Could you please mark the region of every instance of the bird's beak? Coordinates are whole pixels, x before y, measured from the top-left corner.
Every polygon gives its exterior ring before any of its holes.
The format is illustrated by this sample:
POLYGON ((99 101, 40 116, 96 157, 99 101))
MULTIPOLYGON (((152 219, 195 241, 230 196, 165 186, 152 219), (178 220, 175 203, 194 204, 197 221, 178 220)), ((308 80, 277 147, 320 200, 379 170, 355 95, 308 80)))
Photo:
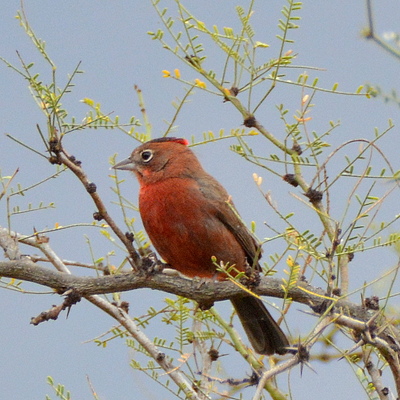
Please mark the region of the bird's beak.
POLYGON ((119 162, 113 166, 113 169, 124 170, 132 170, 130 171, 136 170, 136 166, 129 157, 126 159, 119 162))

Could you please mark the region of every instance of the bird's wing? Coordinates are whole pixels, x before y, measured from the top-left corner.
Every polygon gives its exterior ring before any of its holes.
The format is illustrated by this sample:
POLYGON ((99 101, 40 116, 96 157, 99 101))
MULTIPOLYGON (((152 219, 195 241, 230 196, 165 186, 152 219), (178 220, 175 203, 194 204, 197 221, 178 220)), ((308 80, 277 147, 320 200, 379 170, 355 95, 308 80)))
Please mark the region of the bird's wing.
POLYGON ((213 207, 214 214, 235 237, 242 247, 247 257, 249 265, 259 268, 258 261, 261 257, 262 250, 260 245, 248 228, 245 225, 242 221, 230 197, 221 184, 208 174, 206 177, 198 181, 200 191, 213 207))

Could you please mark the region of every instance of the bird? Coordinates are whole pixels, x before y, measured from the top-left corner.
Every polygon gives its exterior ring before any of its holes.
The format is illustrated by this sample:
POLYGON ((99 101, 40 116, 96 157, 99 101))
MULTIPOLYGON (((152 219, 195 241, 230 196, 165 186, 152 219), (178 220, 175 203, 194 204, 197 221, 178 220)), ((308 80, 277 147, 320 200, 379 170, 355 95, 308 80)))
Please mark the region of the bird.
MULTIPOLYGON (((172 268, 190 278, 196 277, 215 280, 226 280, 226 274, 217 268, 215 263, 233 266, 236 271, 245 271, 249 266, 260 270, 261 246, 240 218, 228 193, 218 181, 204 170, 195 153, 188 147, 189 143, 186 139, 173 137, 161 137, 144 143, 135 149, 128 158, 114 165, 113 169, 133 171, 139 183, 139 210, 144 227, 151 242, 162 259, 172 268)), ((244 293, 230 298, 232 303, 251 345, 256 352, 263 355, 282 354, 287 353, 289 345, 288 339, 260 299, 248 293, 244 293)))

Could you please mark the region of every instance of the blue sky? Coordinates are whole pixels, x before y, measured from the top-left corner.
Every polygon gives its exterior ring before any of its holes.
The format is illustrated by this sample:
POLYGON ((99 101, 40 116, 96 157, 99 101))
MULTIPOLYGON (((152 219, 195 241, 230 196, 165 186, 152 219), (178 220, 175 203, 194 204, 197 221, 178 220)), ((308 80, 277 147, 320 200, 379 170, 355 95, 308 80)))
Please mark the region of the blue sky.
MULTIPOLYGON (((146 31, 155 31, 162 26, 150 2, 75 0, 63 2, 25 0, 24 6, 27 17, 37 36, 46 41, 46 47, 57 67, 58 80, 63 83, 79 62, 85 73, 76 77, 74 90, 62 103, 80 121, 89 108, 79 100, 89 98, 101 103, 103 111, 127 120, 133 115, 141 117, 134 84, 142 89, 154 136, 162 135, 174 113, 171 102, 184 94, 184 87, 175 80, 163 78, 161 71, 179 68, 183 77, 192 80, 200 77, 149 37, 146 31)), ((115 323, 84 302, 73 308, 69 317, 35 327, 29 325, 30 318, 60 301, 55 295, 21 294, 3 290, 0 314, 2 344, 0 354, 3 364, 0 385, 3 398, 42 398, 51 391, 44 380, 48 374, 66 385, 76 399, 91 398, 85 375, 89 376, 101 399, 159 398, 153 382, 128 366, 130 358, 136 356, 120 342, 114 341, 105 350, 85 342, 109 329, 115 323)), ((388 92, 398 85, 399 61, 362 37, 360 31, 366 24, 365 2, 339 1, 331 2, 306 2, 300 13, 300 28, 289 33, 295 42, 290 48, 297 54, 296 65, 318 67, 309 74, 319 78, 319 86, 329 88, 336 82, 343 91, 353 92, 362 83, 378 84, 388 92)), ((45 129, 45 119, 30 96, 23 79, 4 65, 0 65, 0 118, 2 122, 0 141, 0 168, 4 176, 19 168, 17 181, 26 186, 49 175, 52 169, 48 163, 6 138, 4 133, 8 133, 37 148, 41 146, 36 129, 37 122, 45 129)), ((297 211, 300 203, 289 193, 296 193, 278 178, 250 165, 229 150, 230 140, 194 148, 205 168, 220 180, 232 195, 245 221, 257 220, 260 238, 273 235, 262 225, 265 219, 279 227, 279 222, 264 203, 260 208, 261 197, 252 179, 253 171, 264 176, 263 190, 269 190, 283 212, 297 211)), ((397 124, 399 108, 381 100, 319 92, 315 97, 308 129, 322 132, 329 128, 329 121, 341 121, 331 140, 335 146, 349 139, 373 137, 375 126, 381 131, 387 128, 389 117, 397 124)), ((13 201, 22 204, 55 201, 57 209, 13 217, 13 229, 25 233, 53 226, 55 221, 65 225, 82 221, 91 222, 93 207, 73 177, 67 176, 13 201)), ((68 136, 64 144, 79 159, 116 217, 121 219, 117 207, 110 203, 116 200, 110 189, 109 157, 118 152, 118 159, 125 158, 138 143, 117 131, 86 130, 68 136)), ((203 132, 241 128, 241 116, 229 104, 198 90, 178 118, 176 135, 201 140, 203 132)), ((48 81, 51 73, 14 17, 20 6, 18 0, 3 3, 0 19, 0 56, 18 65, 16 49, 27 63, 33 61, 43 80, 48 81)), ((292 390, 298 399, 309 397, 301 392, 305 385, 313 394, 324 388, 324 399, 345 398, 350 388, 336 386, 331 377, 346 380, 351 369, 342 361, 340 365, 315 365, 318 375, 306 369, 301 379, 298 369, 292 372, 292 390)), ((91 235, 94 252, 100 257, 108 244, 94 229, 83 231, 72 230, 51 236, 51 245, 66 259, 91 261, 84 234, 91 235)), ((288 85, 279 85, 258 112, 258 119, 278 137, 284 136, 276 105, 284 103, 292 116, 299 107, 303 94, 300 88, 288 85)), ((254 18, 257 40, 271 44, 265 51, 265 60, 276 56, 279 43, 275 37, 282 2, 257 1, 254 18)), ((396 256, 391 249, 357 256, 351 271, 355 287, 378 276, 396 263, 396 256)), ((237 26, 234 7, 237 3, 230 0, 188 2, 187 7, 208 25, 237 26)), ((391 0, 375 3, 376 29, 379 34, 397 29, 400 6, 391 0)), ((142 315, 151 305, 159 308, 164 294, 141 290, 124 296, 130 302, 132 315, 142 315)), ((400 137, 397 125, 382 142, 381 148, 397 169, 400 137)), ((306 334, 316 321, 300 313, 293 317, 292 334, 306 334)), ((338 188, 333 195, 333 215, 340 220, 346 199, 338 188)), ((207 68, 216 69, 221 65, 216 48, 207 42, 207 68)), ((382 214, 388 219, 398 212, 398 191, 382 214)), ((137 185, 132 178, 124 189, 134 201, 137 193, 137 185)), ((272 152, 264 141, 254 137, 253 143, 258 152, 272 152)), ((299 224, 305 228, 310 221, 298 211, 299 224)), ((352 397, 361 398, 362 388, 351 388, 352 397)), ((5 225, 5 205, 3 200, 1 225, 5 225)), ((157 335, 158 326, 149 331, 150 336, 157 335)), ((374 290, 384 295, 385 290, 378 285, 374 290)), ((29 286, 31 290, 43 292, 43 288, 29 286)), ((292 71, 294 80, 301 69, 292 71)), ((167 7, 175 2, 162 1, 167 7)))

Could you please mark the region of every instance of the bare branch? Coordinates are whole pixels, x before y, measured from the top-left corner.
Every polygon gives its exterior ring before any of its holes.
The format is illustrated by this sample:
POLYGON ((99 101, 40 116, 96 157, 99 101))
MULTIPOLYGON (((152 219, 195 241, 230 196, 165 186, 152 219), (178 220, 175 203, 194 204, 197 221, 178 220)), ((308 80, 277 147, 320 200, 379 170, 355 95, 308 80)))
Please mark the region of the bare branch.
POLYGON ((378 369, 371 359, 371 350, 364 348, 362 354, 364 363, 368 372, 370 376, 376 392, 381 400, 388 399, 389 389, 383 385, 382 378, 381 370, 378 369))
POLYGON ((11 260, 17 260, 21 259, 21 254, 19 250, 18 241, 15 237, 10 235, 8 230, 0 227, 0 246, 4 251, 4 253, 7 258, 11 260))
MULTIPOLYGON (((61 294, 72 288, 82 296, 120 292, 144 288, 154 289, 181 296, 194 300, 201 304, 211 304, 215 302, 229 299, 234 296, 240 294, 242 289, 233 283, 228 281, 218 282, 212 281, 208 282, 188 279, 178 275, 172 275, 158 273, 151 276, 145 273, 126 273, 117 275, 97 277, 82 277, 54 271, 36 264, 27 258, 22 260, 12 261, 0 261, 0 276, 32 282, 51 288, 61 294)), ((336 323, 361 331, 366 328, 365 322, 370 320, 373 314, 364 307, 346 300, 337 300, 335 303, 336 323)), ((311 307, 316 311, 328 300, 322 291, 304 282, 299 282, 297 286, 290 289, 289 295, 294 301, 311 307)), ((281 286, 282 282, 280 279, 262 277, 260 285, 253 289, 255 294, 283 298, 285 293, 281 286)), ((389 333, 399 339, 399 331, 389 333)))

